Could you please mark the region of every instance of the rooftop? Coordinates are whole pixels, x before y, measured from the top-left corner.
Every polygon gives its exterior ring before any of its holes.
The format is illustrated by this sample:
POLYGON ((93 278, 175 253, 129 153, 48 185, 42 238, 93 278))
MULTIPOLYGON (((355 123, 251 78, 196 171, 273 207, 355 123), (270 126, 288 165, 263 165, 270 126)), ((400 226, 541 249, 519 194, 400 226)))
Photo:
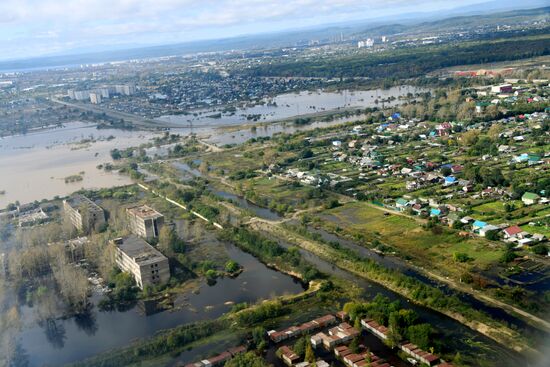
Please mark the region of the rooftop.
POLYGON ((82 195, 78 194, 77 194, 70 197, 65 200, 72 208, 77 209, 83 206, 85 206, 89 208, 100 209, 101 209, 98 205, 88 198, 82 195))
POLYGON ((163 215, 152 208, 146 205, 141 205, 143 206, 138 206, 129 208, 128 207, 127 212, 143 219, 152 219, 162 217, 163 215))
POLYGON ((132 235, 127 237, 114 239, 112 242, 122 251, 127 255, 132 258, 133 258, 135 262, 141 265, 145 265, 156 262, 167 258, 161 253, 144 240, 142 238, 132 235))

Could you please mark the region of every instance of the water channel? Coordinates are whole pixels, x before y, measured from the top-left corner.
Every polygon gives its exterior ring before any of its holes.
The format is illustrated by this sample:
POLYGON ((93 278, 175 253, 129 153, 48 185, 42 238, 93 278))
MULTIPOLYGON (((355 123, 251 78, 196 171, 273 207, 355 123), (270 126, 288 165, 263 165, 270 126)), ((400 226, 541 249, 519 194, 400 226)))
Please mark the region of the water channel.
MULTIPOLYGON (((499 362, 503 366, 513 365, 518 362, 525 364, 523 357, 502 347, 492 340, 472 330, 458 322, 446 316, 427 308, 411 304, 403 297, 377 284, 356 276, 325 261, 308 251, 301 249, 302 256, 323 272, 352 281, 365 289, 364 297, 369 299, 380 293, 393 300, 397 299, 414 309, 423 319, 442 331, 444 335, 444 339, 449 342, 449 347, 455 350, 470 350, 476 342, 481 342, 496 352, 485 357, 499 362)), ((548 334, 507 313, 498 307, 489 306, 479 301, 470 295, 452 290, 447 286, 425 276, 401 259, 391 256, 385 256, 357 244, 352 241, 339 237, 322 229, 308 226, 308 231, 319 235, 327 242, 336 242, 345 248, 355 251, 359 256, 370 259, 388 268, 397 270, 426 284, 437 287, 442 290, 445 294, 458 296, 461 300, 474 308, 485 312, 498 320, 504 321, 513 327, 520 330, 543 349, 548 347, 542 344, 548 342, 548 334)), ((284 219, 274 212, 250 202, 242 197, 217 189, 212 191, 222 197, 228 199, 252 212, 257 216, 264 219, 273 220, 284 219)), ((282 246, 289 247, 294 245, 279 241, 282 246)), ((291 225, 299 223, 291 221, 291 225)))

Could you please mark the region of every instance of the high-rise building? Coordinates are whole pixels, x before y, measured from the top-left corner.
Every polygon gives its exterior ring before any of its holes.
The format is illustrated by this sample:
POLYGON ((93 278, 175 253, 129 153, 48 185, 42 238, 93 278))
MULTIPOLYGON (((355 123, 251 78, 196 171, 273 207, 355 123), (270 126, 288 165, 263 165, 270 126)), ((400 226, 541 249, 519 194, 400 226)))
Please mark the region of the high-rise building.
POLYGON ((89 99, 89 91, 74 91, 74 99, 81 101, 83 101, 89 99))
POLYGON ((118 238, 111 241, 111 243, 115 248, 115 261, 120 270, 127 272, 133 275, 138 286, 142 289, 148 286, 152 286, 164 284, 170 279, 170 272, 168 260, 165 256, 144 240, 141 238, 133 235, 123 238, 118 238))
POLYGON ((117 85, 115 86, 115 90, 117 94, 128 95, 133 95, 135 92, 135 86, 133 85, 128 84, 124 85, 117 85))
POLYGON ((160 230, 164 224, 164 216, 155 210, 146 205, 132 207, 127 209, 127 213, 129 221, 129 229, 135 234, 148 239, 158 237, 160 233, 160 230))
POLYGON ((98 93, 100 94, 102 98, 106 99, 110 98, 110 93, 109 88, 101 88, 97 90, 97 94, 98 93))
POLYGON ((93 104, 99 104, 103 101, 102 100, 101 94, 94 92, 93 92, 89 94, 90 98, 90 102, 93 104))
POLYGON ((103 209, 85 196, 77 194, 63 201, 64 211, 75 228, 84 233, 89 233, 93 230, 98 230, 100 226, 105 223, 105 215, 103 209))
POLYGON ((357 46, 359 48, 372 48, 374 44, 374 40, 370 38, 369 38, 366 40, 358 41, 357 46))

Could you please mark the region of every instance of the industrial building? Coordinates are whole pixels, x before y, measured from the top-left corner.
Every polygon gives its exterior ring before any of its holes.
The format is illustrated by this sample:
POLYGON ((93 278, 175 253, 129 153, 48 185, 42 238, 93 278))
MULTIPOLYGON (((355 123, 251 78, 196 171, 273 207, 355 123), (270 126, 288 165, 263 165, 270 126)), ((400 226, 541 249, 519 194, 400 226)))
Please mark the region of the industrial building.
POLYGON ((127 237, 114 239, 110 242, 114 245, 116 251, 115 260, 117 265, 122 271, 127 272, 133 275, 138 286, 142 289, 148 286, 154 286, 164 284, 170 279, 169 259, 141 238, 133 235, 127 237))
POLYGON ((105 215, 103 209, 86 197, 82 195, 75 195, 63 201, 64 211, 75 228, 84 233, 89 233, 93 230, 98 230, 105 222, 105 215))
POLYGON ((160 213, 145 204, 141 206, 133 207, 127 209, 127 213, 129 221, 129 228, 133 233, 147 239, 159 237, 160 230, 164 224, 164 216, 160 213))

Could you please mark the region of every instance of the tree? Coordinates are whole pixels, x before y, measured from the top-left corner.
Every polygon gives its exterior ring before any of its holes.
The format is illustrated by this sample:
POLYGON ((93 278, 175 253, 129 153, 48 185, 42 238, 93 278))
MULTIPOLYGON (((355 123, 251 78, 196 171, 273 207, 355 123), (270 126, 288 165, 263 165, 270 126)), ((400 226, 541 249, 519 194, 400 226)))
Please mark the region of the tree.
POLYGON ((453 259, 458 262, 463 263, 472 260, 472 258, 466 253, 459 252, 455 252, 454 254, 453 252, 453 259))
POLYGON ((485 237, 489 240, 493 241, 497 241, 499 238, 499 231, 497 230, 492 230, 487 232, 485 237))
POLYGON ((533 245, 532 250, 533 252, 538 255, 546 255, 548 252, 548 247, 544 244, 538 244, 534 246, 533 245))
POLYGON ((515 251, 507 250, 502 256, 500 260, 503 263, 507 263, 513 261, 516 257, 515 251))
POLYGON ((209 169, 209 165, 207 161, 202 161, 199 166, 199 171, 203 174, 204 174, 208 173, 209 169))
POLYGON ((266 329, 260 326, 258 326, 253 329, 251 333, 253 345, 258 351, 262 351, 267 347, 266 338, 266 329))
POLYGON ((488 135, 490 139, 494 142, 498 140, 501 132, 502 132, 502 125, 500 124, 493 124, 489 129, 488 131, 488 135))
POLYGON ((399 317, 399 313, 394 311, 390 313, 389 317, 388 328, 388 333, 387 344, 392 348, 396 347, 402 339, 400 332, 399 317))
POLYGON ((454 357, 453 359, 453 363, 458 366, 462 365, 463 361, 462 357, 460 353, 461 352, 457 352, 454 357))
POLYGON ((122 156, 121 152, 117 149, 112 149, 110 153, 113 160, 119 160, 123 157, 122 156))
POLYGON ((362 328, 361 323, 361 319, 358 317, 356 317, 354 321, 354 328, 360 331, 362 328))
POLYGON ((185 250, 185 245, 183 241, 179 238, 176 232, 173 227, 167 226, 163 226, 160 231, 159 236, 158 248, 164 253, 168 255, 172 255, 175 253, 183 253, 185 250))
POLYGON ((416 325, 412 325, 407 328, 406 336, 411 342, 411 343, 415 344, 420 348, 426 350, 428 349, 430 341, 430 336, 432 332, 431 325, 427 324, 418 324, 416 325))
POLYGON ((479 138, 479 134, 480 134, 479 130, 474 129, 466 132, 462 134, 461 138, 461 142, 463 146, 471 147, 472 146, 476 144, 479 138))
POLYGON ((246 352, 248 353, 239 354, 225 363, 225 367, 268 367, 268 364, 265 363, 263 359, 252 352, 246 352))
POLYGON ((349 346, 350 350, 354 353, 358 353, 359 351, 359 346, 360 342, 359 337, 355 337, 352 341, 349 346))
POLYGON ((329 200, 327 204, 325 206, 326 209, 330 209, 338 207, 340 205, 338 200, 336 199, 331 199, 333 200, 329 200))
POLYGON ((302 357, 304 357, 306 353, 307 344, 309 344, 307 339, 306 337, 302 337, 297 340, 293 347, 294 352, 299 356, 302 357))
POLYGON ((240 266, 238 263, 233 260, 230 260, 226 263, 225 268, 226 272, 230 273, 234 273, 239 270, 240 266))
POLYGON ((88 295, 88 280, 85 272, 81 269, 68 264, 62 261, 58 261, 57 265, 53 267, 53 275, 59 287, 61 294, 66 302, 75 312, 80 313, 87 309, 88 305, 87 299, 88 295))
POLYGON ((311 363, 314 363, 315 361, 315 355, 311 345, 312 344, 307 341, 306 340, 305 357, 305 361, 307 361, 311 363))

